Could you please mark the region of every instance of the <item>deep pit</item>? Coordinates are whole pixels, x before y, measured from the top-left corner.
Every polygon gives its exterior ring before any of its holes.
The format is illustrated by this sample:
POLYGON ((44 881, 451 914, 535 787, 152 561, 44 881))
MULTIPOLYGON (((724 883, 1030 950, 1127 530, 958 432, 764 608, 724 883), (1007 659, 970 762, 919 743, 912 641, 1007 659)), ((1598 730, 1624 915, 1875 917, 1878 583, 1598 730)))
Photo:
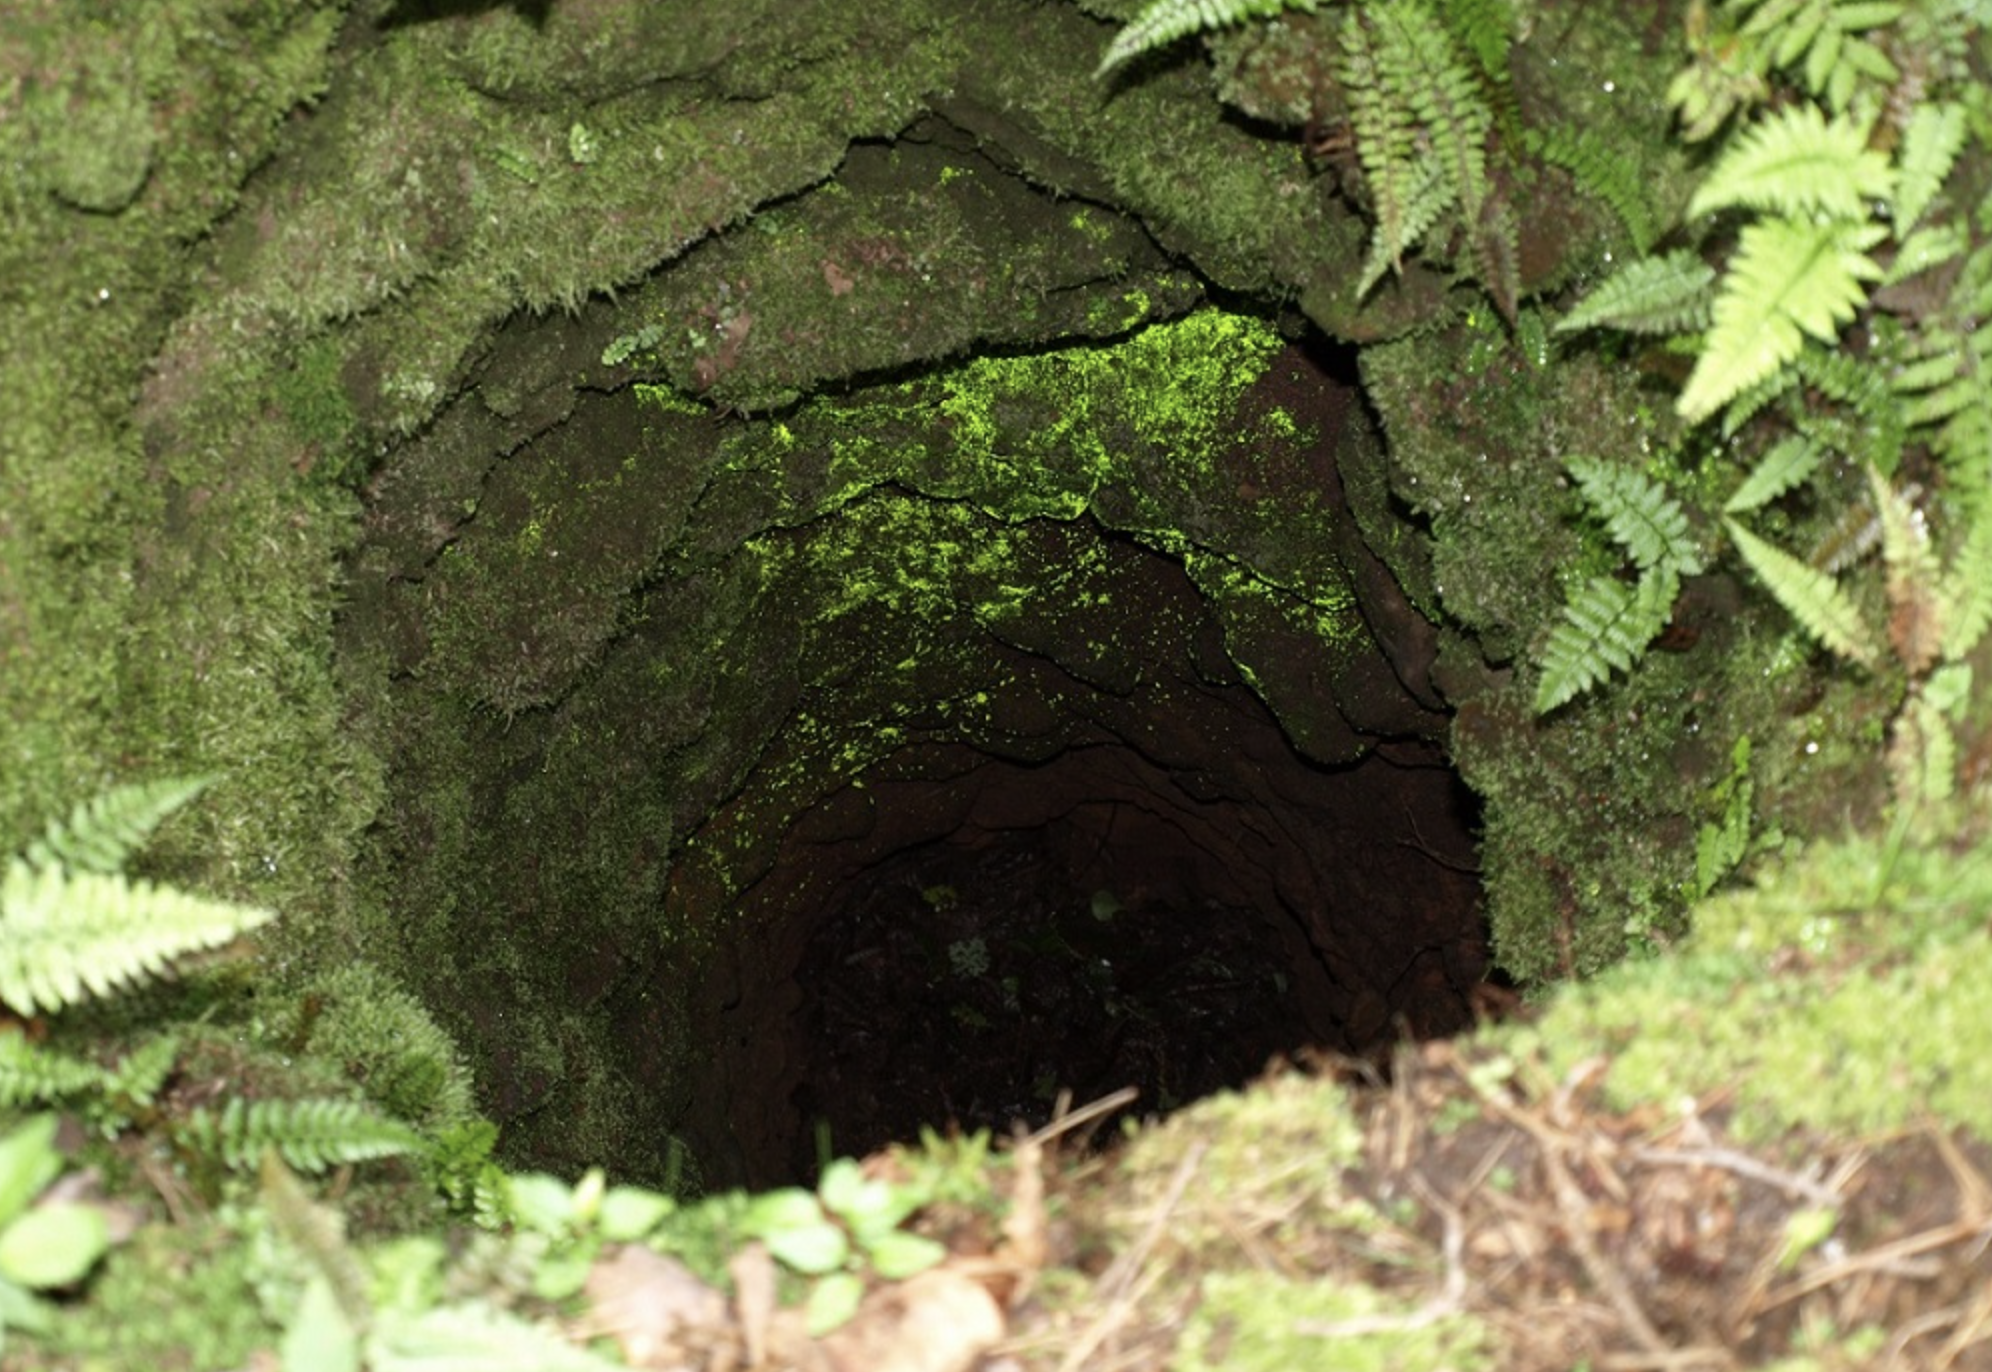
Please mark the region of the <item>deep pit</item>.
MULTIPOLYGON (((1148 1114, 1251 1079, 1277 1054, 1377 1051, 1400 1032, 1439 1036, 1464 1027, 1487 962, 1470 796, 1447 765, 1431 682, 1432 633, 1364 542, 1378 449, 1344 361, 1284 342, 1263 322, 1208 309, 1117 342, 971 362, 803 403, 769 418, 720 415, 638 386, 537 403, 564 361, 597 346, 586 319, 521 322, 493 352, 481 385, 395 460, 377 483, 344 631, 349 653, 388 656, 399 763, 385 861, 410 915, 402 958, 478 1058, 479 1078, 517 1160, 557 1168, 591 1155, 657 1174, 689 1157, 700 1185, 769 1184, 809 1174, 822 1148, 857 1154, 926 1126, 999 1129, 1132 1084, 1148 1114)), ((1372 494, 1367 527, 1386 530, 1394 514, 1372 494)))

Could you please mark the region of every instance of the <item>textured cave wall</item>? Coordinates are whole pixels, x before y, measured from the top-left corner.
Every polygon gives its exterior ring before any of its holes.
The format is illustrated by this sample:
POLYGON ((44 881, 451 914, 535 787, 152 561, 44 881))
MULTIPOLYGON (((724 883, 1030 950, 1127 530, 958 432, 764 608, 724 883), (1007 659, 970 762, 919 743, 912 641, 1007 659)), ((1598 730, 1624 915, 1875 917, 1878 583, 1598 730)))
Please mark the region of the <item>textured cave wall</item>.
MULTIPOLYGON (((1354 181, 1299 137, 1330 17, 1295 16, 1174 49, 1104 88, 1090 73, 1126 1, 555 3, 538 25, 505 5, 424 19, 396 4, 135 0, 85 14, 21 5, 3 14, 4 288, 16 325, 0 348, 12 413, 0 441, 10 492, 0 551, 10 835, 114 778, 217 771, 212 803, 164 836, 160 869, 284 907, 271 975, 361 955, 396 965, 452 1017, 528 1150, 646 1165, 632 1139, 717 1086, 628 1053, 631 1037, 689 1054, 714 1007, 664 991, 674 959, 712 956, 718 931, 655 917, 784 860, 780 822, 695 834, 726 806, 835 796, 860 767, 992 739, 965 683, 1002 663, 960 656, 995 626, 1104 700, 1145 660, 1273 722, 1303 766, 1353 768, 1376 737, 1444 740, 1485 802, 1482 851, 1496 956, 1526 980, 1589 970, 1678 930, 1697 826, 1737 734, 1757 739, 1759 806, 1797 831, 1833 822, 1882 718, 1873 683, 1825 681, 1749 591, 1719 573, 1692 587, 1679 632, 1637 677, 1545 722, 1530 715, 1528 650, 1552 620, 1578 548, 1561 455, 1637 451, 1661 430, 1636 371, 1503 323, 1437 244, 1363 301, 1350 288, 1368 234, 1354 181), (1067 566, 1134 553, 1177 567, 1202 608, 1188 659, 1096 631, 1103 648, 1025 636, 1032 610, 1074 593, 1067 566), (1219 294, 1244 313, 1353 345, 1381 436, 1348 397, 1309 400, 1309 362, 1262 328, 1190 312, 1219 294), (838 622, 888 603, 920 680, 844 684, 838 622), (865 713, 862 702, 958 701, 944 722, 865 713), (810 764, 767 784, 783 748, 810 764)), ((1512 52, 1513 113, 1525 128, 1610 127, 1658 199, 1680 194, 1686 168, 1662 147, 1671 9, 1545 11, 1512 52)), ((1625 228, 1508 130, 1526 306, 1542 311, 1625 247, 1625 228)), ((1307 877, 1224 895, 1324 961, 1315 1001, 1348 1033, 1374 1014, 1334 937, 1309 924, 1307 877)), ((1181 788, 1187 759, 1170 754, 1151 781, 1181 788)), ((766 950, 778 995, 790 947, 766 950)), ((1089 724, 1124 739, 1131 715, 1089 724)))
MULTIPOLYGON (((847 874, 950 833, 1041 828, 1084 807, 1227 812, 1174 823, 1204 856, 1173 880, 1102 870, 1070 879, 1173 890, 1267 918, 1308 973, 1293 990, 1305 1041, 1361 1047, 1391 1031, 1420 956, 1451 1003, 1415 1011, 1451 1028, 1484 961, 1467 851, 1421 854, 1412 811, 1453 802, 1436 745, 1445 719, 1410 690, 1432 662, 1433 636, 1361 543, 1333 459, 1375 441, 1351 389, 1259 321, 1208 309, 1120 341, 984 360, 810 401, 773 419, 722 418, 641 386, 588 397, 528 447, 488 446, 475 513, 450 524, 396 498, 395 465, 384 475, 341 633, 356 654, 393 649, 385 713, 399 763, 382 861, 397 887, 396 953, 476 1050, 517 1143, 543 1120, 564 1149, 595 1111, 612 1135, 642 1119, 732 1121, 747 1138, 695 1137, 707 1163, 779 1152, 795 1123, 756 1125, 757 1108, 780 1114, 802 1065, 782 1049, 780 993, 812 931, 810 863, 788 850, 811 832, 818 864, 847 874), (1053 784, 1110 743, 1136 760, 1117 774, 1053 784), (1404 740, 1405 758, 1348 779, 1377 740, 1404 740), (763 1046, 704 1072, 721 1041, 763 1046), (850 828, 834 861, 822 829, 850 828), (760 999, 729 1017, 744 980, 760 999)), ((472 394, 406 450, 412 475, 488 433, 491 407, 472 394)), ((513 365, 539 365, 571 320, 519 328, 491 364, 495 390, 513 365)), ((1119 846, 1159 841, 1131 827, 1119 846)))

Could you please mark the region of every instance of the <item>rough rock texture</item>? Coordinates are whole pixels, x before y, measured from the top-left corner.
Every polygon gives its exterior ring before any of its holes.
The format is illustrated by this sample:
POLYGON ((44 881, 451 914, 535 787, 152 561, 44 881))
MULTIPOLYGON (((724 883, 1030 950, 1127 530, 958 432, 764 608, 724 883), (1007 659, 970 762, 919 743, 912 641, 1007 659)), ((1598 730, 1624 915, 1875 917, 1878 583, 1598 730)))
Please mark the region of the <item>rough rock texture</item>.
MULTIPOLYGON (((1212 940, 1232 992, 1280 984, 1308 1038, 1362 1048, 1403 1013, 1421 1030, 1452 1023, 1485 955, 1466 808, 1434 761, 1450 756, 1476 790, 1493 956, 1525 981, 1589 971, 1676 933, 1693 875, 1692 837, 1737 734, 1757 738, 1759 807, 1813 825, 1883 716, 1871 684, 1825 685, 1755 602, 1713 576, 1653 669, 1545 722, 1529 711, 1528 663, 1582 546, 1560 459, 1666 440, 1635 369, 1552 357, 1543 312, 1624 243, 1617 219, 1531 150, 1531 128, 1613 127, 1657 199, 1680 194, 1680 160, 1661 152, 1664 15, 1572 8, 1513 35, 1505 191, 1531 208, 1506 321, 1462 271, 1463 245, 1436 241, 1360 299, 1353 284, 1370 232, 1359 178, 1303 126, 1341 6, 1174 49, 1103 85, 1092 69, 1127 0, 855 0, 810 4, 572 0, 545 7, 135 0, 81 16, 41 3, 0 16, 6 303, 0 622, 11 835, 115 777, 218 772, 211 805, 164 835, 159 869, 283 907, 270 976, 368 958, 405 977, 463 1038, 515 1156, 665 1171, 678 1130, 721 1177, 783 1166, 813 1104, 800 1087, 851 1070, 808 1042, 832 1033, 840 927, 867 928, 890 896, 860 889, 865 863, 903 883, 923 843, 946 873, 1014 859, 1041 924, 1102 891, 1179 953, 1211 910, 1250 933, 1212 940)), ((1185 1029, 1276 1048, 1278 1036, 1137 957, 1106 972, 1079 956, 1050 1004, 1126 1044, 1153 1041, 1159 996, 1191 1007, 1185 1029)), ((947 945, 983 938, 994 969, 1026 942, 1006 913, 964 898, 947 945)), ((1224 1054, 1149 1054, 1156 1094, 1178 1094, 1224 1054)), ((999 1113, 1020 1103, 1008 1068, 954 1109, 999 1113)), ((946 1007, 989 1017, 973 985, 946 1007)))

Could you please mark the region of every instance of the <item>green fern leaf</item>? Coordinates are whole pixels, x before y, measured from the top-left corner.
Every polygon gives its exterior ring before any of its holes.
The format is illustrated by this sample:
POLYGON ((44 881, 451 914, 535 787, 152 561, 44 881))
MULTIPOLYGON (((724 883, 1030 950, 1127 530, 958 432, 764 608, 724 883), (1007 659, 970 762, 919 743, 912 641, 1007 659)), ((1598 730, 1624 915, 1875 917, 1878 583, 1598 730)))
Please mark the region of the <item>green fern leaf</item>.
POLYGON ((29 1041, 25 1035, 16 1030, 0 1030, 0 1107, 13 1108, 31 1104, 50 1103, 104 1085, 105 1073, 93 1063, 70 1057, 29 1041))
POLYGON ((1902 238, 1915 226, 1947 178, 1963 145, 1965 133, 1965 114, 1962 106, 1949 102, 1918 106, 1903 133, 1900 147, 1893 213, 1897 236, 1902 238))
POLYGON ((103 1073, 102 1086, 107 1094, 125 1099, 139 1106, 150 1106, 179 1061, 180 1038, 177 1033, 166 1031, 151 1034, 114 1066, 103 1073))
POLYGON ((1095 72, 1095 79, 1104 77, 1128 61, 1190 34, 1211 31, 1256 18, 1272 18, 1292 9, 1313 13, 1319 0, 1154 0, 1114 37, 1095 72))
POLYGON ((1868 360, 1837 349, 1807 345, 1794 362, 1797 376, 1811 390, 1848 408, 1859 425, 1835 445, 1841 450, 1878 468, 1885 475, 1893 475, 1907 439, 1907 425, 1902 406, 1884 374, 1868 360))
POLYGON ((1665 568, 1687 576, 1702 570, 1702 559, 1692 540, 1685 512, 1664 488, 1640 471, 1577 455, 1566 462, 1587 504, 1604 520, 1611 535, 1625 549, 1642 572, 1665 568))
POLYGON ((419 1313, 385 1311, 380 1314, 375 1335, 367 1342, 368 1366, 374 1372, 579 1372, 626 1372, 626 1363, 611 1360, 567 1339, 554 1330, 480 1299, 421 1309, 419 1313))
POLYGON ((1638 333, 1668 333, 1701 328, 1706 324, 1714 272, 1692 250, 1680 249, 1659 258, 1641 258, 1626 265, 1584 299, 1556 325, 1556 332, 1570 332, 1604 325, 1638 333))
POLYGON ((1981 507, 1971 520, 1966 535, 1939 589, 1940 614, 1944 631, 1940 657, 1947 662, 1958 662, 1975 648, 1992 620, 1992 518, 1987 518, 1981 507))
POLYGON ((1474 243, 1475 260, 1494 273, 1489 285, 1504 303, 1514 294, 1502 262, 1515 256, 1518 240, 1512 219, 1495 215, 1483 223, 1482 212, 1490 197, 1485 145, 1494 119, 1481 85, 1430 6, 1421 0, 1401 0, 1351 13, 1341 27, 1336 75, 1347 102, 1357 151, 1377 221, 1356 294, 1365 295, 1388 269, 1401 272, 1404 258, 1455 206, 1470 231, 1509 236, 1504 252, 1485 243, 1474 243))
POLYGON ((274 1149, 288 1165, 302 1172, 320 1172, 337 1165, 413 1152, 421 1146, 420 1136, 404 1125, 374 1114, 352 1101, 329 1099, 245 1101, 237 1096, 218 1113, 198 1107, 177 1130, 184 1143, 237 1169, 256 1167, 266 1149, 274 1149))
POLYGON ((1631 588, 1611 577, 1593 578, 1571 599, 1542 653, 1542 674, 1533 703, 1537 714, 1548 713, 1609 677, 1610 673, 1628 671, 1667 623, 1678 589, 1678 578, 1666 568, 1644 576, 1631 588))
POLYGON ((1437 165, 1411 163, 1384 169, 1386 179, 1371 181, 1377 189, 1378 224, 1355 292, 1360 299, 1388 272, 1401 272, 1403 255, 1417 244, 1447 210, 1456 202, 1454 188, 1437 165))
POLYGON ((1651 206, 1636 161, 1625 157, 1596 131, 1567 125, 1544 131, 1529 129, 1523 137, 1530 154, 1569 172, 1579 190, 1607 204, 1622 223, 1638 253, 1645 254, 1657 237, 1651 206))
POLYGON ((1737 206, 1771 211, 1795 219, 1821 215, 1844 219, 1864 219, 1870 200, 1887 200, 1894 190, 1894 175, 1885 157, 1866 148, 1867 131, 1848 117, 1827 121, 1818 107, 1802 103, 1773 114, 1742 133, 1720 159, 1688 205, 1690 218, 1737 206))
POLYGON ((1725 514, 1742 514, 1759 508, 1805 481, 1817 469, 1826 449, 1809 434, 1794 434, 1784 438, 1767 451, 1723 507, 1725 514))
POLYGON ((219 946, 275 917, 272 911, 203 898, 119 876, 46 867, 40 870, 16 858, 0 880, 0 999, 22 1014, 59 1009, 163 973, 171 960, 187 953, 219 946))
POLYGON ((1919 695, 1910 698, 1895 718, 1885 757, 1891 780, 1891 789, 1898 804, 1908 808, 1941 803, 1953 794, 1957 769, 1956 735, 1943 713, 1919 695))
POLYGON ((1733 518, 1724 520, 1733 541, 1751 568, 1806 631, 1837 654, 1863 666, 1871 666, 1877 658, 1873 638, 1852 601, 1832 577, 1751 533, 1733 518))
POLYGON ((120 871, 128 857, 146 842, 164 820, 207 788, 214 779, 196 776, 120 786, 77 805, 65 820, 50 822, 42 837, 25 850, 26 861, 38 868, 60 865, 78 871, 110 874, 120 871))
POLYGON ((1918 488, 1896 491, 1872 465, 1868 470, 1870 496, 1879 526, 1889 605, 1888 638, 1897 658, 1913 677, 1922 675, 1936 662, 1943 634, 1937 560, 1920 510, 1911 502, 1918 488))
POLYGON ((1900 245, 1883 278, 1883 285, 1891 285, 1932 270, 1964 255, 1970 248, 1969 233, 1963 224, 1946 221, 1913 230, 1900 245))
POLYGON ((1505 86, 1509 81, 1509 54, 1516 36, 1518 21, 1513 0, 1444 0, 1439 13, 1445 28, 1459 46, 1472 56, 1484 77, 1494 85, 1505 86))
POLYGON ((1879 278, 1880 270, 1865 252, 1886 235, 1880 226, 1845 220, 1808 222, 1774 219, 1746 225, 1712 309, 1713 322, 1700 359, 1677 400, 1677 412, 1690 423, 1703 419, 1734 396, 1775 373, 1798 356, 1806 333, 1830 343, 1867 298, 1862 282, 1879 278))
POLYGON ((1492 112, 1471 72, 1461 61, 1446 31, 1433 12, 1418 0, 1399 0, 1372 12, 1385 33, 1383 64, 1388 82, 1406 97, 1433 146, 1431 156, 1444 165, 1468 223, 1477 220, 1488 193, 1485 144, 1492 127, 1492 112))

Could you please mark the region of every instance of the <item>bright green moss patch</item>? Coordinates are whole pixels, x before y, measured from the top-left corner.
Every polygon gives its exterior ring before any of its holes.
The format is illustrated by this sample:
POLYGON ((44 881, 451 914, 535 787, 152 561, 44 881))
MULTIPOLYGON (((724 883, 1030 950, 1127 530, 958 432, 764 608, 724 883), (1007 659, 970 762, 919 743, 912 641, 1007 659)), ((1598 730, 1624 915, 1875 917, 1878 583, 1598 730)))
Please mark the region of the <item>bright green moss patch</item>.
POLYGON ((1459 1313, 1424 1319, 1417 1308, 1393 1301, 1374 1287, 1292 1279, 1257 1271, 1221 1271, 1203 1278, 1201 1304, 1182 1336, 1174 1366, 1197 1372, 1220 1368, 1252 1372, 1286 1372, 1330 1359, 1338 1372, 1398 1372, 1412 1368, 1447 1368, 1457 1372, 1493 1367, 1494 1335, 1482 1321, 1459 1313))
POLYGON ((1980 1013, 1972 990, 1992 975, 1992 935, 1982 915, 1992 894, 1992 869, 1974 852, 1908 848, 1893 852, 1879 839, 1813 844, 1759 876, 1754 889, 1720 896, 1698 907, 1694 939, 1679 955, 1661 962, 1628 966, 1562 994, 1534 1032, 1559 1074, 1588 1052, 1606 1051, 1612 1064, 1606 1086, 1616 1101, 1669 1100, 1734 1088, 1737 1132, 1761 1139, 1802 1124, 1858 1132, 1897 1130, 1930 1116, 1992 1136, 1992 1021, 1980 1013))

